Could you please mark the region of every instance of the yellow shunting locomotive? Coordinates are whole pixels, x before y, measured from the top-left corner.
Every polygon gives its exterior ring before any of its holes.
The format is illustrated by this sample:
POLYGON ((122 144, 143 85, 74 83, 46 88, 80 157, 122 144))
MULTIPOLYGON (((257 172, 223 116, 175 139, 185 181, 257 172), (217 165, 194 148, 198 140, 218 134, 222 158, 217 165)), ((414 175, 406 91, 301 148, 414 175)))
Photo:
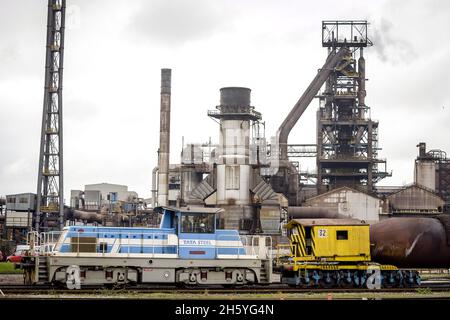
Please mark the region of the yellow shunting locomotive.
POLYGON ((420 285, 420 277, 417 271, 411 270, 401 270, 391 265, 382 265, 371 261, 370 246, 369 225, 363 221, 352 219, 291 219, 287 226, 290 243, 290 255, 279 261, 279 265, 281 269, 283 282, 291 286, 304 287, 367 287, 371 288, 382 287, 399 287, 420 285))

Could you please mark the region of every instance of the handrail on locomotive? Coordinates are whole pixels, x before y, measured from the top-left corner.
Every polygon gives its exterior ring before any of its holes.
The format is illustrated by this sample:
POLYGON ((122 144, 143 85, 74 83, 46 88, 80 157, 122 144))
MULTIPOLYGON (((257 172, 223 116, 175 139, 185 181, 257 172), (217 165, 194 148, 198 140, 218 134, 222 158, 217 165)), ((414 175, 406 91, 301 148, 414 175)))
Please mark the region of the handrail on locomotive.
MULTIPOLYGON (((215 256, 220 257, 219 250, 224 249, 236 249, 236 259, 248 256, 255 256, 265 260, 272 260, 274 253, 272 247, 273 241, 271 236, 265 235, 238 235, 239 241, 230 241, 235 239, 236 235, 217 235, 217 243, 215 247, 215 256), (238 250, 244 248, 244 253, 238 250), (221 244, 222 241, 226 244, 221 244)), ((64 240, 64 235, 65 231, 55 231, 38 233, 35 231, 30 231, 27 236, 27 243, 30 247, 30 255, 35 256, 39 255, 44 256, 51 255, 59 251, 64 240)), ((144 244, 142 236, 138 239, 132 237, 135 233, 125 233, 125 238, 120 237, 115 239, 111 247, 114 248, 116 244, 126 246, 128 255, 132 253, 130 251, 133 244, 136 249, 136 245, 133 240, 141 240, 137 247, 143 253, 144 244)), ((79 247, 85 245, 92 245, 92 242, 83 242, 82 232, 76 232, 77 236, 76 246, 76 250, 70 252, 79 254, 84 252, 79 247)), ((152 239, 161 239, 165 233, 161 232, 153 232, 147 235, 152 239)), ((151 247, 151 253, 155 255, 155 247, 159 244, 156 242, 152 242, 151 247)), ((109 236, 116 235, 116 232, 100 232, 104 235, 109 236)), ((106 247, 102 247, 99 253, 108 253, 106 247)), ((179 248, 174 245, 177 256, 179 248)), ((96 247, 101 244, 95 243, 96 247)))

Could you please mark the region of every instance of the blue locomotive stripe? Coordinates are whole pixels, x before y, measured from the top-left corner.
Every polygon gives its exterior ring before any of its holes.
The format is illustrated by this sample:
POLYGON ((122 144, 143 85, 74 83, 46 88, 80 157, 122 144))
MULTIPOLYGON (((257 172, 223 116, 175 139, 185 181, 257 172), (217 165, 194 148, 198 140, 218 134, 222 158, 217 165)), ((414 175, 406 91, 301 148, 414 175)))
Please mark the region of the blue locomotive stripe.
POLYGON ((119 253, 139 254, 144 253, 164 253, 171 254, 176 253, 177 249, 176 246, 160 246, 150 247, 130 246, 120 246, 119 249, 119 253))
POLYGON ((217 248, 217 254, 222 255, 235 255, 237 254, 241 255, 245 255, 246 253, 244 249, 245 248, 217 248))
MULTIPOLYGON (((129 253, 154 253, 161 253, 162 251, 172 253, 176 253, 177 247, 176 245, 157 245, 153 246, 129 245, 118 245, 118 253, 128 253, 129 249, 131 251, 129 253)), ((78 252, 76 245, 67 244, 63 244, 61 247, 60 252, 78 252), (74 250, 71 248, 74 247, 74 250)), ((100 245, 96 245, 96 253, 112 253, 113 246, 108 245, 105 251, 102 251, 100 245)), ((84 251, 79 251, 82 252, 84 251)))
POLYGON ((237 230, 220 230, 216 229, 214 233, 182 233, 178 234, 174 228, 128 228, 85 226, 72 226, 64 228, 62 236, 55 248, 55 251, 63 253, 78 253, 117 254, 178 254, 180 259, 216 259, 217 255, 226 256, 254 254, 245 250, 244 245, 254 245, 252 239, 243 238, 238 234, 237 230))
POLYGON ((121 232, 113 233, 100 233, 100 234, 92 232, 81 232, 83 233, 75 232, 69 232, 66 237, 69 238, 78 238, 93 237, 101 239, 101 238, 110 239, 167 239, 169 233, 151 233, 139 234, 119 233, 121 232))

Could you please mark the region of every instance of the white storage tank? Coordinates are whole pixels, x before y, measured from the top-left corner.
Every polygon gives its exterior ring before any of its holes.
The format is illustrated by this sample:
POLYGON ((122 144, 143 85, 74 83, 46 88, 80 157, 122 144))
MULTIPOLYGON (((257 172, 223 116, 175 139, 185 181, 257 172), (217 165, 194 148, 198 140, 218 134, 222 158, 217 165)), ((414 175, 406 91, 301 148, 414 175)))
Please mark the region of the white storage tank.
POLYGON ((415 165, 414 180, 415 184, 423 186, 429 189, 434 191, 436 187, 436 165, 435 161, 431 160, 416 160, 415 165))

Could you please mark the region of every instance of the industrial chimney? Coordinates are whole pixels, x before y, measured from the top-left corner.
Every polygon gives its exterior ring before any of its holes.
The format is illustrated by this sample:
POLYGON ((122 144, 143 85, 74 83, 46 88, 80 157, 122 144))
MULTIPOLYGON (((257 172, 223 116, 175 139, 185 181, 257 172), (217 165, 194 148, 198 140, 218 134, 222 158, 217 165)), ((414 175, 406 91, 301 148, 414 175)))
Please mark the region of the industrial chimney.
POLYGON ((158 176, 158 206, 168 206, 168 184, 169 162, 170 140, 170 115, 171 93, 171 69, 161 69, 161 87, 160 110, 160 140, 158 164, 159 169, 158 176))

